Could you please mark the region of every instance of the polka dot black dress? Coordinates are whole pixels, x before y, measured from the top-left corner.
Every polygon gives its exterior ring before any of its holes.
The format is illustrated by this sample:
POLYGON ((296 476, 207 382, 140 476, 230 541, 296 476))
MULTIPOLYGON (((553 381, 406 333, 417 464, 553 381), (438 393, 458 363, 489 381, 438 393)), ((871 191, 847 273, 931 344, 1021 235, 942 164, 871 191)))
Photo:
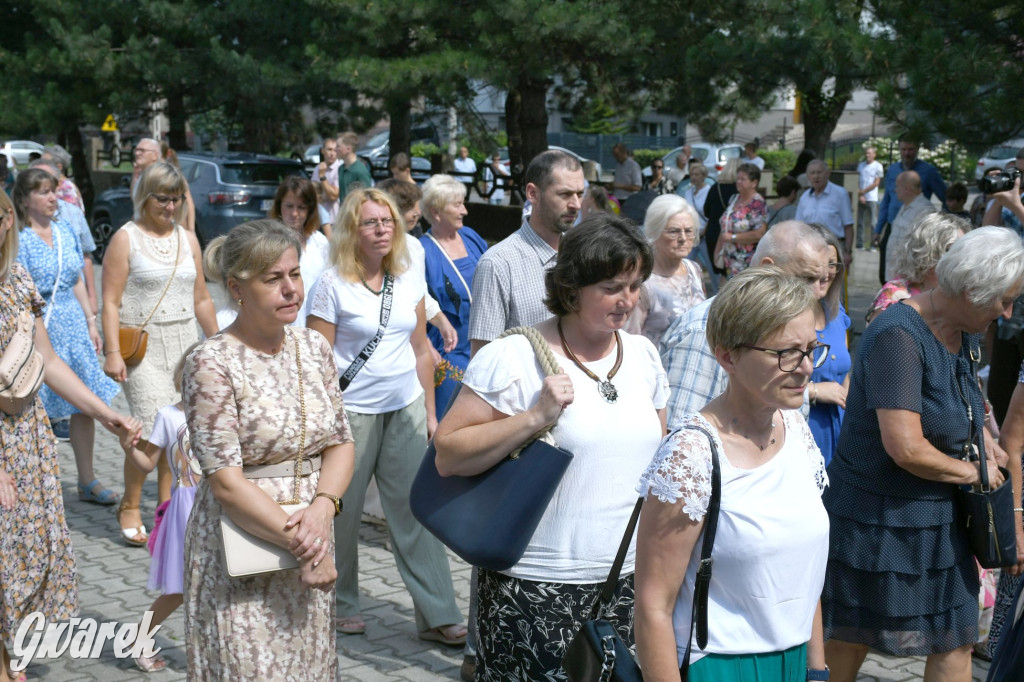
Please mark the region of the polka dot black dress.
POLYGON ((979 582, 976 566, 957 516, 954 485, 923 479, 896 465, 883 446, 876 409, 898 409, 919 413, 924 437, 938 450, 955 459, 962 457, 972 431, 965 401, 971 402, 974 421, 973 434, 980 434, 984 412, 981 393, 973 377, 970 350, 979 346, 979 337, 964 334, 961 352, 953 354, 936 338, 920 315, 910 305, 893 305, 870 324, 860 342, 836 454, 828 470, 831 485, 822 496, 831 521, 829 558, 822 600, 825 638, 864 644, 887 654, 905 656, 946 652, 977 640, 979 582))

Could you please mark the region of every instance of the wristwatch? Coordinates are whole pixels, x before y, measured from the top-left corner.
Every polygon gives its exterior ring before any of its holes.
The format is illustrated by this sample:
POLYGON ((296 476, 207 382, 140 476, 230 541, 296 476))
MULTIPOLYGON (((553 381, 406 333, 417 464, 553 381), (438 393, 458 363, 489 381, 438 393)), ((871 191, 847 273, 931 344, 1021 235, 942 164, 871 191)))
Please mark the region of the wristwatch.
POLYGON ((824 669, 812 669, 808 668, 806 671, 806 680, 811 681, 821 681, 828 682, 830 678, 830 671, 827 665, 824 669))
POLYGON ((736 241, 736 235, 737 234, 733 233, 731 235, 731 241, 734 242, 736 241))
POLYGON ((321 497, 323 497, 331 501, 335 508, 335 517, 339 515, 343 508, 342 500, 338 496, 324 492, 319 492, 315 494, 314 499, 321 497))

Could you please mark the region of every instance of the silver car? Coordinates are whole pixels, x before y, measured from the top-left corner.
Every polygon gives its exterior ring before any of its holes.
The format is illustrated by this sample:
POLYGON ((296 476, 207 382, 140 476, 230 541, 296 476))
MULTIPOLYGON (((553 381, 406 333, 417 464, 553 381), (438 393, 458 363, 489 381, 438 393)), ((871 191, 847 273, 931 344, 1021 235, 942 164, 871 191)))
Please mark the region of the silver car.
POLYGON ((1024 139, 1014 139, 992 148, 987 151, 978 161, 976 169, 975 179, 979 180, 990 170, 994 168, 1002 170, 1015 166, 1015 161, 1018 151, 1024 148, 1024 139))
MULTIPOLYGON (((730 159, 743 157, 743 145, 731 143, 716 144, 712 143, 697 142, 689 144, 691 148, 692 158, 699 158, 708 170, 708 177, 714 180, 730 159)), ((683 145, 672 150, 662 157, 665 169, 675 168, 676 159, 682 151, 683 145)), ((650 167, 645 167, 642 172, 645 177, 651 176, 650 167)))
POLYGON ((33 141, 15 140, 6 142, 0 150, 7 158, 9 167, 13 164, 27 165, 29 162, 29 156, 33 151, 42 154, 44 146, 33 141))

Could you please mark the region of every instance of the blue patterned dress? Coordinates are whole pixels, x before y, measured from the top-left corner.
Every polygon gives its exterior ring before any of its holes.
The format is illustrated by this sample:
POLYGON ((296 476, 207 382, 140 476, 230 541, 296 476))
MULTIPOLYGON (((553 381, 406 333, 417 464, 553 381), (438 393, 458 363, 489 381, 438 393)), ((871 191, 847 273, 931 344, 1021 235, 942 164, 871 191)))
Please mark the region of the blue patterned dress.
MULTIPOLYGON (((44 316, 49 337, 56 353, 89 388, 108 405, 120 391, 118 384, 106 376, 90 340, 86 317, 72 289, 80 278, 84 263, 78 235, 64 221, 56 220, 52 222, 53 246, 48 245, 29 227, 20 231, 18 259, 30 273, 39 293, 52 308, 48 318, 44 316), (56 283, 58 272, 58 253, 61 253, 60 282, 56 283)), ((69 417, 80 411, 44 385, 39 394, 51 422, 69 417)))

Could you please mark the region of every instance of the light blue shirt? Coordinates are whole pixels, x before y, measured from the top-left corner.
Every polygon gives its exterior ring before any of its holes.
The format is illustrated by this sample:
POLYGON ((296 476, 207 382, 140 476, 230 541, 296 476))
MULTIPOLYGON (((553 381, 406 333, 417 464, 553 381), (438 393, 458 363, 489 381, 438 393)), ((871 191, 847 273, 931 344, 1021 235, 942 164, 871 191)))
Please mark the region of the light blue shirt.
POLYGON ((841 240, 845 238, 845 226, 853 226, 853 219, 850 196, 842 187, 829 181, 820 195, 816 195, 813 188, 806 191, 801 198, 798 204, 795 219, 808 223, 818 223, 826 227, 841 240))

